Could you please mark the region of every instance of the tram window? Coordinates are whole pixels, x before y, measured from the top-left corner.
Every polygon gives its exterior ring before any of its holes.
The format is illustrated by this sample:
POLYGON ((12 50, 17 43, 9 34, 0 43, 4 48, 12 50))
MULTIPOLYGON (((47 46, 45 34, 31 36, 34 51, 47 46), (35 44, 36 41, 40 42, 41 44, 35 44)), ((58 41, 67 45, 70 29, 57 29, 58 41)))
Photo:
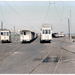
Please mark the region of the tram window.
POLYGON ((5 31, 3 35, 6 36, 7 34, 5 31))
POLYGON ((48 34, 48 30, 45 30, 45 34, 48 34))
POLYGON ((24 35, 26 35, 26 32, 24 32, 24 35))
POLYGON ((44 35, 44 31, 43 29, 43 33, 44 35))
POLYGON ((49 33, 50 35, 50 31, 49 29, 49 33))
POLYGON ((23 32, 20 32, 21 35, 23 35, 23 32))
POLYGON ((9 32, 7 32, 7 37, 9 34, 9 32))
POLYGON ((3 35, 3 32, 1 32, 1 35, 3 35))

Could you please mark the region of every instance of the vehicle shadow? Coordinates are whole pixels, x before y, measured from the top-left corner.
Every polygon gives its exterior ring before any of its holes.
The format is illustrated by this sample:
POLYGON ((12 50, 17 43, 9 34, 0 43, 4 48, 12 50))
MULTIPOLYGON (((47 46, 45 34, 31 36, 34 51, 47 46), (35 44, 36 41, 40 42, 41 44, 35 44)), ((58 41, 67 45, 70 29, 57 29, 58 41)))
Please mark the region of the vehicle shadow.
POLYGON ((41 41, 40 43, 42 44, 47 43, 51 43, 51 41, 41 41))
POLYGON ((2 43, 11 43, 13 42, 7 41, 3 42, 5 41, 1 42, 2 43))

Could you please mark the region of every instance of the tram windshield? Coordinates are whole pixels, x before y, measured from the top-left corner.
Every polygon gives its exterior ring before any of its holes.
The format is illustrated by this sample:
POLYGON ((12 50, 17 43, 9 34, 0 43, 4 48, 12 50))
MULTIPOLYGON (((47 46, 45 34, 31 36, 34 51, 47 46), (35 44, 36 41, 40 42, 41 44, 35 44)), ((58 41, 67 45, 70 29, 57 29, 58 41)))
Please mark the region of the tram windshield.
POLYGON ((9 36, 9 32, 1 32, 1 35, 5 36, 9 36))
POLYGON ((26 35, 26 32, 20 32, 21 35, 26 35))
POLYGON ((22 35, 25 33, 21 32, 19 33, 22 35))
POLYGON ((1 35, 3 35, 3 32, 1 32, 1 35))
POLYGON ((7 36, 9 36, 9 32, 7 32, 7 36))
POLYGON ((48 30, 45 30, 45 34, 48 34, 48 30))
POLYGON ((50 30, 44 30, 43 29, 42 34, 50 34, 50 30))
POLYGON ((6 36, 7 34, 5 31, 3 35, 6 36))

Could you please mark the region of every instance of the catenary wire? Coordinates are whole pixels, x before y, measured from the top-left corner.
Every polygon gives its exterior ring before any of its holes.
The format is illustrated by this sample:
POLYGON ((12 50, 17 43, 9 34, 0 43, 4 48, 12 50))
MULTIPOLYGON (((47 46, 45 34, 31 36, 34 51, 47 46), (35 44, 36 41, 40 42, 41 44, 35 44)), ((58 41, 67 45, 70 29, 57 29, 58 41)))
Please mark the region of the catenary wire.
POLYGON ((4 21, 4 17, 1 5, 1 4, 0 2, 1 13, 3 18, 3 22, 4 21))
POLYGON ((59 19, 60 21, 60 19, 56 6, 55 1, 54 4, 56 11, 57 14, 59 19))
POLYGON ((5 1, 4 1, 15 13, 19 16, 26 21, 28 21, 24 18, 15 10, 5 1))
POLYGON ((14 12, 24 20, 28 22, 31 27, 33 28, 33 26, 31 26, 29 21, 23 17, 15 10, 5 1, 4 1, 14 12))
POLYGON ((61 19, 62 21, 63 15, 63 11, 64 7, 64 3, 63 1, 62 8, 61 19))
POLYGON ((49 4, 46 16, 44 22, 45 22, 48 15, 49 9, 51 4, 49 0, 49 4))

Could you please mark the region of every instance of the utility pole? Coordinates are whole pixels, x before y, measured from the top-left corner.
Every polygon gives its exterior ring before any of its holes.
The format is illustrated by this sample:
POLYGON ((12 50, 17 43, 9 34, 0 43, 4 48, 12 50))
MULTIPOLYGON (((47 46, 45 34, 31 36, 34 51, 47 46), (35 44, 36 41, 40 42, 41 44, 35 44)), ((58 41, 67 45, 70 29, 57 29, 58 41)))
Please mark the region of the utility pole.
POLYGON ((70 38, 70 23, 68 18, 68 26, 69 36, 69 40, 70 38))
POLYGON ((3 30, 3 22, 1 20, 1 30, 3 30))
POLYGON ((69 33, 69 38, 71 41, 71 9, 70 11, 70 20, 69 29, 70 35, 69 33))
POLYGON ((14 41, 15 39, 15 25, 14 27, 14 41))
POLYGON ((53 30, 52 24, 51 26, 51 30, 53 30))

